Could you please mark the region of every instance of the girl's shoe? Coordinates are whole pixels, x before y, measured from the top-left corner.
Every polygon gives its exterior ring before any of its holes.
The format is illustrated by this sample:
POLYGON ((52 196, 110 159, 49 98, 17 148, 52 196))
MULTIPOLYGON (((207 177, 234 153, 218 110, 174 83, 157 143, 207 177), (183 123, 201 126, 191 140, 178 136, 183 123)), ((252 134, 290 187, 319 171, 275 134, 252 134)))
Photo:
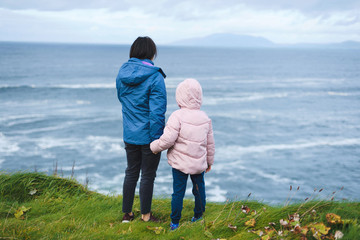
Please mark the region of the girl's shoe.
POLYGON ((179 226, 179 224, 175 224, 171 222, 170 226, 171 230, 174 230, 178 228, 179 226))
POLYGON ((191 222, 195 222, 202 219, 202 216, 197 218, 196 217, 192 217, 191 222))

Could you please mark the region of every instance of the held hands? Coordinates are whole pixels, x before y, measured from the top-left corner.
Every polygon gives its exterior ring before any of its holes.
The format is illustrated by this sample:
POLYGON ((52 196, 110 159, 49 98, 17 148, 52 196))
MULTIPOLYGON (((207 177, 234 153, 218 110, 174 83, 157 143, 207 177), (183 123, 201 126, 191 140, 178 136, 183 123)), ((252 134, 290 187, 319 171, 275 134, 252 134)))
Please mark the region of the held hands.
POLYGON ((208 173, 211 169, 211 165, 209 165, 205 172, 206 173, 208 173))
POLYGON ((150 144, 150 148, 153 154, 155 154, 155 155, 159 153, 158 151, 153 150, 154 148, 153 143, 156 141, 154 141, 150 144))

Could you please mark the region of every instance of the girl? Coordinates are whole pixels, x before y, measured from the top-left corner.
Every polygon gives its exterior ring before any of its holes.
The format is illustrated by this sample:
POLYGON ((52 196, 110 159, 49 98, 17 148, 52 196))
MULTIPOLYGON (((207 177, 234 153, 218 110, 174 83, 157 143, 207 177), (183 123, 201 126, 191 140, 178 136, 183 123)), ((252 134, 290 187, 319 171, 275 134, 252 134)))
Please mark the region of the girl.
POLYGON ((149 145, 154 154, 169 148, 167 153, 168 163, 172 166, 173 182, 173 190, 171 206, 172 209, 170 226, 172 230, 178 228, 182 209, 187 180, 189 175, 193 184, 192 192, 195 198, 194 216, 191 221, 193 222, 199 220, 205 210, 206 201, 204 177, 204 171, 209 172, 214 161, 215 147, 211 119, 200 109, 202 102, 202 88, 198 81, 194 79, 186 79, 177 86, 176 93, 176 100, 180 109, 171 114, 169 118, 163 134, 158 140, 154 141, 149 145))
POLYGON ((136 185, 141 171, 140 192, 139 191, 142 217, 143 221, 159 221, 151 213, 151 207, 154 181, 160 159, 160 155, 154 155, 150 149, 150 143, 161 136, 165 124, 166 100, 166 90, 164 81, 165 75, 161 68, 154 66, 153 60, 156 56, 157 52, 156 46, 152 39, 148 37, 138 37, 131 46, 130 53, 130 59, 122 65, 117 76, 116 83, 118 98, 122 105, 123 125, 123 137, 125 144, 127 159, 127 166, 123 186, 123 201, 122 210, 124 214, 122 221, 127 223, 135 218, 132 209, 136 185))

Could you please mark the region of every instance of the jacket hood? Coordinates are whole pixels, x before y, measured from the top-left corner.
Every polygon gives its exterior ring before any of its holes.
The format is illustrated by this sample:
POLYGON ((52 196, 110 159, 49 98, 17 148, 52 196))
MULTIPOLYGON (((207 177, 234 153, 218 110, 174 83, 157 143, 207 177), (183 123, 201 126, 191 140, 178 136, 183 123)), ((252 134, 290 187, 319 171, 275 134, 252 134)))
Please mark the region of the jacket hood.
POLYGON ((176 100, 179 106, 182 107, 192 109, 200 109, 200 108, 202 104, 202 89, 200 84, 197 80, 193 79, 185 79, 184 81, 179 84, 176 90, 176 100))
POLYGON ((135 86, 143 82, 152 75, 156 73, 156 72, 160 72, 163 76, 164 78, 166 77, 161 68, 154 66, 154 64, 151 60, 145 59, 146 60, 142 60, 135 58, 130 58, 129 61, 123 64, 119 71, 118 77, 118 81, 119 80, 126 85, 133 86, 135 86))

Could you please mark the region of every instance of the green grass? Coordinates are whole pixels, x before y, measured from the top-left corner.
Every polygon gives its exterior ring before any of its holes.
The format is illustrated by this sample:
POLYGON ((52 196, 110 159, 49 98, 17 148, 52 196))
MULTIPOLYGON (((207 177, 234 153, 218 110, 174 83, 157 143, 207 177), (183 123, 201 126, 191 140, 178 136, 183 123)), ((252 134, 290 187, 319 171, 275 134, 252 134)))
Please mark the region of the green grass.
POLYGON ((189 223, 193 214, 193 200, 185 200, 179 230, 169 231, 170 217, 170 199, 154 199, 152 207, 153 214, 162 220, 160 224, 152 223, 145 223, 140 220, 139 200, 136 196, 134 205, 135 219, 132 223, 121 223, 122 214, 121 210, 122 196, 107 196, 88 190, 83 186, 73 180, 37 173, 0 173, 0 239, 218 239, 300 239, 304 236, 308 239, 334 239, 335 231, 341 231, 344 235, 343 239, 359 239, 360 233, 360 227, 358 221, 360 214, 360 202, 343 202, 315 199, 311 199, 303 203, 296 203, 285 206, 272 206, 254 201, 238 201, 223 203, 207 203, 204 221, 189 223), (329 212, 342 219, 332 224, 328 222, 326 216, 329 212), (300 221, 290 221, 289 216, 297 212, 300 217, 300 221), (289 224, 285 226, 280 225, 280 219, 288 220, 289 224), (242 210, 243 205, 248 207, 249 212, 245 214, 242 210), (320 232, 322 227, 328 227, 325 235, 320 232), (247 221, 255 219, 254 227, 247 221), (276 226, 269 226, 269 222, 274 222, 276 226), (283 236, 278 235, 279 231, 283 231, 283 236), (300 228, 304 233, 296 233, 300 228), (317 230, 319 235, 312 237, 317 230), (261 238, 259 235, 261 230, 263 234, 261 238), (296 224, 301 226, 295 229, 296 224), (269 227, 267 231, 264 227, 269 227))

